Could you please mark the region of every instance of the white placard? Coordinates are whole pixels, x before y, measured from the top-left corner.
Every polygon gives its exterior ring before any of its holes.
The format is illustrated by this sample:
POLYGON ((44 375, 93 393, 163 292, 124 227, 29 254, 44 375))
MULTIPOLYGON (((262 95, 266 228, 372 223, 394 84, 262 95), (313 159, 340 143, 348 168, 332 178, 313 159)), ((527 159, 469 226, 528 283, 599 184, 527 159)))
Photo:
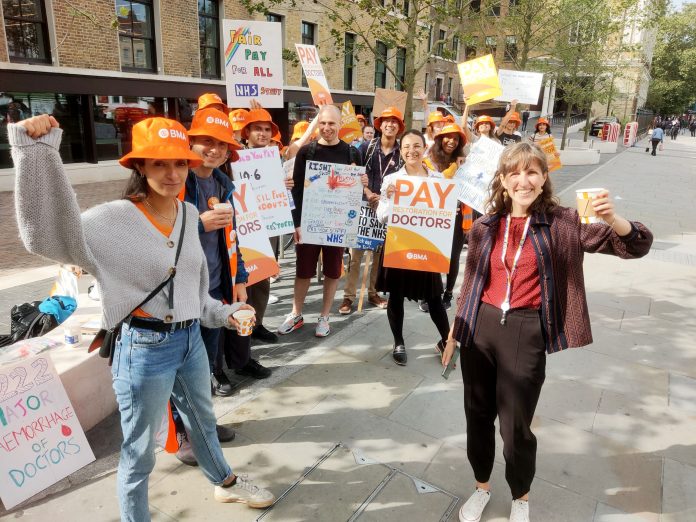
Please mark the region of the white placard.
POLYGON ((224 19, 223 24, 223 38, 225 62, 225 76, 227 91, 227 106, 232 107, 250 107, 250 100, 255 99, 265 108, 283 108, 283 102, 282 23, 244 20, 232 20, 224 19))
POLYGON ((359 220, 363 189, 360 177, 365 173, 365 167, 312 161, 308 161, 306 165, 301 224, 301 239, 303 243, 319 245, 345 247, 355 247, 357 243, 359 220))
POLYGON ((0 496, 6 509, 11 508, 95 460, 94 456, 60 379, 50 358, 46 354, 9 365, 0 367, 0 496))
POLYGON ((291 210, 291 204, 285 184, 285 172, 281 163, 278 147, 263 147, 265 148, 247 149, 238 151, 239 160, 232 164, 234 180, 249 181, 256 196, 258 208, 264 220, 269 237, 277 236, 294 232, 291 210))
POLYGON ((459 192, 458 199, 480 213, 485 215, 485 204, 488 198, 490 183, 497 169, 500 156, 504 148, 501 144, 482 135, 472 146, 465 162, 458 168, 453 179, 459 183, 459 192))
POLYGON ((515 99, 521 104, 536 105, 539 101, 541 86, 543 79, 543 73, 499 69, 498 74, 499 82, 502 90, 502 94, 494 99, 501 101, 511 101, 515 99))
POLYGON ((317 48, 313 45, 299 44, 295 44, 299 60, 302 66, 314 103, 318 105, 323 104, 332 104, 333 102, 328 84, 323 69, 317 48))

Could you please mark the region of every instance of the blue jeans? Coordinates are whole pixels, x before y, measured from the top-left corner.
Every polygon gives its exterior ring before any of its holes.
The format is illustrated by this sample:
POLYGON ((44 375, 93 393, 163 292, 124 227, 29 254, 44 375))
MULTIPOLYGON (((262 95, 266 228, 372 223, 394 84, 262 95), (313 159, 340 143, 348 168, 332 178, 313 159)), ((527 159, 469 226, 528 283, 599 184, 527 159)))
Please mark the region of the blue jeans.
POLYGON ((116 345, 112 369, 113 385, 120 411, 123 437, 118 473, 118 493, 122 522, 150 522, 148 503, 148 478, 155 464, 155 435, 166 412, 167 402, 171 396, 184 422, 195 454, 203 472, 210 482, 216 485, 222 484, 233 472, 224 457, 217 437, 210 393, 210 378, 208 361, 200 333, 199 324, 197 320, 191 327, 165 333, 123 325, 120 338, 116 345))
MULTIPOLYGON (((210 373, 222 372, 223 368, 221 352, 219 348, 221 328, 208 328, 201 326, 200 328, 202 340, 203 340, 207 354, 210 368, 210 373)), ((209 295, 214 299, 222 301, 223 297, 221 288, 218 285, 218 287, 209 291, 209 295)))

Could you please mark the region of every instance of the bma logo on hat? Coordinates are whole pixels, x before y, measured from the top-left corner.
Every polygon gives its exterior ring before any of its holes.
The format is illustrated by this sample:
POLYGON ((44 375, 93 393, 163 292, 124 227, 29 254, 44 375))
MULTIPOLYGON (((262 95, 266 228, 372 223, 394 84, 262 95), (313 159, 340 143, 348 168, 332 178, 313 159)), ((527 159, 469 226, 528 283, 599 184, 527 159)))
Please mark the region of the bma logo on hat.
POLYGON ((175 129, 169 129, 163 128, 158 131, 158 136, 163 139, 172 138, 178 139, 182 140, 187 141, 187 135, 179 130, 175 129))
POLYGON ((163 128, 158 131, 158 136, 163 139, 166 139, 169 135, 169 133, 167 129, 163 128))
POLYGON ((227 128, 229 127, 229 121, 225 119, 218 118, 218 117, 209 116, 205 119, 207 124, 212 124, 221 125, 227 128))

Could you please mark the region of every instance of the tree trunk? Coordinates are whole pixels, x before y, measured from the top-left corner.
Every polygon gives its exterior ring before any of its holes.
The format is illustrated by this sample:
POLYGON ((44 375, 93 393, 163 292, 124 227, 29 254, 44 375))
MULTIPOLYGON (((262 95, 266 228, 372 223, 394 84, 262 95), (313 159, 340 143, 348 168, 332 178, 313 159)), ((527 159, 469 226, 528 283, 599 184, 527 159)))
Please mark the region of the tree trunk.
POLYGON ((413 93, 415 82, 416 71, 415 64, 415 58, 414 54, 417 49, 416 35, 417 25, 417 17, 413 16, 408 19, 407 30, 407 41, 405 59, 404 83, 403 88, 407 94, 404 116, 404 121, 406 129, 411 129, 413 117, 413 93))
POLYGON ((573 108, 573 103, 569 103, 566 113, 561 143, 561 150, 564 150, 565 148, 570 118, 572 114, 573 108))
POLYGON ((586 142, 588 141, 589 133, 591 126, 591 112, 592 102, 588 102, 588 104, 586 110, 587 117, 586 122, 584 129, 584 134, 583 141, 586 142))

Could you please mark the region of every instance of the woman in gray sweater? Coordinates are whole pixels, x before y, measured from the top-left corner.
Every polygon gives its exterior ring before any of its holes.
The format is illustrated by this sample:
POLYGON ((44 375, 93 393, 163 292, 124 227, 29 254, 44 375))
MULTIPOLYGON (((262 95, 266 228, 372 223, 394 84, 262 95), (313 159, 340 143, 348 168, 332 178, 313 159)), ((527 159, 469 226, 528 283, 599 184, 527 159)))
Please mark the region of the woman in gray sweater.
POLYGON ((209 371, 206 353, 200 334, 200 324, 212 328, 237 326, 231 314, 241 308, 252 308, 242 303, 226 305, 209 297, 207 266, 198 236, 198 212, 192 205, 176 200, 190 168, 200 164, 200 158, 190 151, 186 131, 180 123, 163 118, 148 118, 133 126, 132 151, 120 160, 123 166, 134 169, 123 199, 98 205, 81 214, 58 152, 62 132, 53 116, 41 115, 7 126, 16 172, 15 200, 20 234, 28 251, 60 262, 81 266, 95 276, 101 287, 104 328, 112 328, 127 316, 116 345, 112 366, 113 386, 120 409, 123 438, 118 475, 118 491, 122 521, 150 521, 148 506, 148 479, 155 463, 155 437, 171 394, 186 426, 195 453, 204 475, 215 485, 214 498, 221 502, 241 502, 260 509, 273 503, 273 494, 234 474, 225 459, 217 437, 209 385, 209 371), (176 284, 166 287, 140 308, 135 308, 174 270, 176 284), (184 238, 177 263, 175 259, 181 233, 184 238))

